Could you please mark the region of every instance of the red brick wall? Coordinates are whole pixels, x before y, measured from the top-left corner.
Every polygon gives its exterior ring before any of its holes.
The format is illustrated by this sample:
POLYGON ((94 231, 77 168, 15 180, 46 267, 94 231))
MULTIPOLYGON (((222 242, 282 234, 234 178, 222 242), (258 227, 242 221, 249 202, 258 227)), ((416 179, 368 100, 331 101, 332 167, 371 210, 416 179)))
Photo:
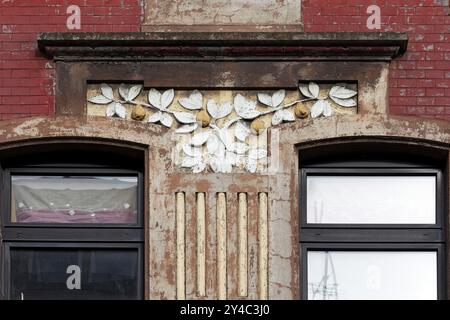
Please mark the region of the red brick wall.
POLYGON ((53 64, 41 56, 37 50, 36 37, 38 32, 60 32, 69 31, 92 32, 116 32, 140 31, 142 12, 140 0, 0 0, 0 119, 42 114, 50 114, 54 112, 54 73, 53 64), (67 30, 66 21, 69 16, 66 12, 68 5, 78 5, 81 10, 81 30, 67 30))
MULTIPOLYGON (((410 40, 407 53, 392 63, 390 82, 390 112, 394 114, 414 115, 450 119, 450 20, 448 0, 302 0, 303 23, 306 32, 323 31, 371 31, 367 29, 366 22, 369 15, 365 12, 370 4, 378 4, 381 9, 381 30, 372 31, 401 31, 409 33, 410 40)), ((0 0, 0 119, 39 114, 50 114, 54 112, 54 71, 52 63, 40 56, 36 49, 36 33, 43 31, 71 31, 66 29, 66 10, 69 5, 79 5, 81 9, 81 32, 92 31, 102 32, 109 31, 139 31, 143 12, 140 0, 0 0)))
POLYGON ((390 114, 416 115, 439 118, 450 120, 450 25, 449 0, 375 0, 371 1, 357 0, 303 0, 303 20, 305 31, 313 32, 326 31, 382 31, 405 32, 409 33, 409 43, 407 52, 404 56, 393 61, 390 73, 390 114), (367 7, 372 4, 377 4, 381 10, 381 30, 368 30, 366 21, 369 16, 366 12, 367 7))

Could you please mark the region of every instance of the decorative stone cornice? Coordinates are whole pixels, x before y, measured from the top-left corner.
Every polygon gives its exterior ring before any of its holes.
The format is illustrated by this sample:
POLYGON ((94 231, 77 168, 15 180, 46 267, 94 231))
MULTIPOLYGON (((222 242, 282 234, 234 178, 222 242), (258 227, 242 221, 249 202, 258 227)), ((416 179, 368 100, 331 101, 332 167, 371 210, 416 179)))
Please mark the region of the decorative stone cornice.
POLYGON ((136 32, 138 33, 40 33, 37 40, 40 51, 47 56, 55 59, 80 60, 145 60, 166 59, 183 60, 187 59, 202 60, 235 58, 233 59, 284 60, 300 59, 309 60, 389 60, 402 54, 406 51, 408 39, 406 33, 394 33, 390 32, 380 33, 345 32, 339 33, 289 32, 267 32, 263 33, 249 32, 192 32, 158 33, 136 32))

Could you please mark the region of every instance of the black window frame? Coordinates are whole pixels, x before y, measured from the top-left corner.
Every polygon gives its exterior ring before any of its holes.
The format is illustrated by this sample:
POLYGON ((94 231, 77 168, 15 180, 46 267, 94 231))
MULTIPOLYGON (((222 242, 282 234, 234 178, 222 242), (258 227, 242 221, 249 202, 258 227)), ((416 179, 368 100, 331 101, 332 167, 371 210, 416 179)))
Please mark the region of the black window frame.
POLYGON ((445 251, 446 238, 445 193, 444 171, 436 166, 429 166, 422 164, 407 164, 399 162, 378 161, 374 162, 348 162, 308 164, 300 167, 299 178, 300 193, 299 202, 300 214, 299 233, 300 249, 301 299, 308 299, 308 251, 437 251, 437 273, 438 279, 437 300, 446 299, 446 277, 447 255, 445 251), (413 176, 428 175, 436 177, 436 224, 351 224, 307 223, 307 177, 312 175, 328 176, 413 176))
POLYGON ((144 186, 144 166, 138 166, 134 164, 126 165, 99 165, 95 163, 71 163, 66 161, 56 162, 35 162, 31 161, 25 164, 10 162, 1 168, 0 205, 1 230, 0 269, 1 274, 0 283, 0 299, 10 299, 10 261, 9 252, 11 247, 49 247, 58 248, 62 247, 99 248, 127 247, 137 249, 139 254, 138 287, 140 300, 145 298, 145 254, 144 249, 145 245, 144 186), (137 176, 137 219, 136 224, 68 223, 29 223, 11 222, 11 179, 12 175, 34 175, 39 176, 43 175, 66 176, 137 176))

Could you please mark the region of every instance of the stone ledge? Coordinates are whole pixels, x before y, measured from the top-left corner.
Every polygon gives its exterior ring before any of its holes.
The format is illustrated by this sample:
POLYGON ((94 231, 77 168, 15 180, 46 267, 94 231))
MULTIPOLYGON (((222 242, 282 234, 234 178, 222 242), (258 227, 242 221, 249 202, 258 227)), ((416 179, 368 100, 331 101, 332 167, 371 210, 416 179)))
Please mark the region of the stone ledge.
MULTIPOLYGON (((396 138, 424 143, 429 142, 440 145, 446 148, 450 148, 450 128, 449 121, 414 117, 410 116, 364 115, 343 115, 338 117, 328 118, 311 119, 300 122, 286 123, 280 126, 282 137, 280 143, 290 145, 297 145, 310 142, 338 138, 377 137, 396 138)), ((0 121, 0 144, 46 138, 65 137, 86 137, 90 139, 100 138, 112 140, 119 140, 144 145, 167 147, 171 132, 161 126, 115 118, 92 116, 67 116, 54 115, 43 117, 31 117, 0 121)))
POLYGON ((215 57, 262 58, 266 57, 290 59, 305 57, 341 58, 350 57, 368 60, 389 60, 402 54, 406 51, 408 40, 407 33, 363 33, 359 32, 325 33, 283 32, 173 32, 169 33, 157 32, 152 33, 144 32, 135 33, 40 33, 37 40, 40 51, 49 57, 59 59, 67 58, 76 60, 89 58, 104 59, 111 57, 126 59, 164 58, 168 57, 183 58, 200 58, 215 57))

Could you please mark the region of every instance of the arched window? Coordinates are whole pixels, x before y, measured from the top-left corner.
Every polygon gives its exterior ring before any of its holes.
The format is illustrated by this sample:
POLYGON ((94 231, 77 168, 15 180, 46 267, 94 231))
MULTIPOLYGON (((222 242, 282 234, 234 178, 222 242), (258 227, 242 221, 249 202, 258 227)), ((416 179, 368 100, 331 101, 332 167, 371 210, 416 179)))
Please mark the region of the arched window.
POLYGON ((10 149, 0 158, 2 181, 1 191, 2 211, 2 296, 8 299, 143 299, 144 250, 143 177, 144 158, 142 150, 92 143, 64 143, 42 144, 10 149))
POLYGON ((430 148, 417 149, 408 145, 381 143, 345 143, 327 147, 316 147, 300 152, 301 219, 300 236, 302 263, 302 295, 304 299, 441 299, 445 298, 445 274, 444 181, 443 177, 446 173, 445 154, 430 148))

